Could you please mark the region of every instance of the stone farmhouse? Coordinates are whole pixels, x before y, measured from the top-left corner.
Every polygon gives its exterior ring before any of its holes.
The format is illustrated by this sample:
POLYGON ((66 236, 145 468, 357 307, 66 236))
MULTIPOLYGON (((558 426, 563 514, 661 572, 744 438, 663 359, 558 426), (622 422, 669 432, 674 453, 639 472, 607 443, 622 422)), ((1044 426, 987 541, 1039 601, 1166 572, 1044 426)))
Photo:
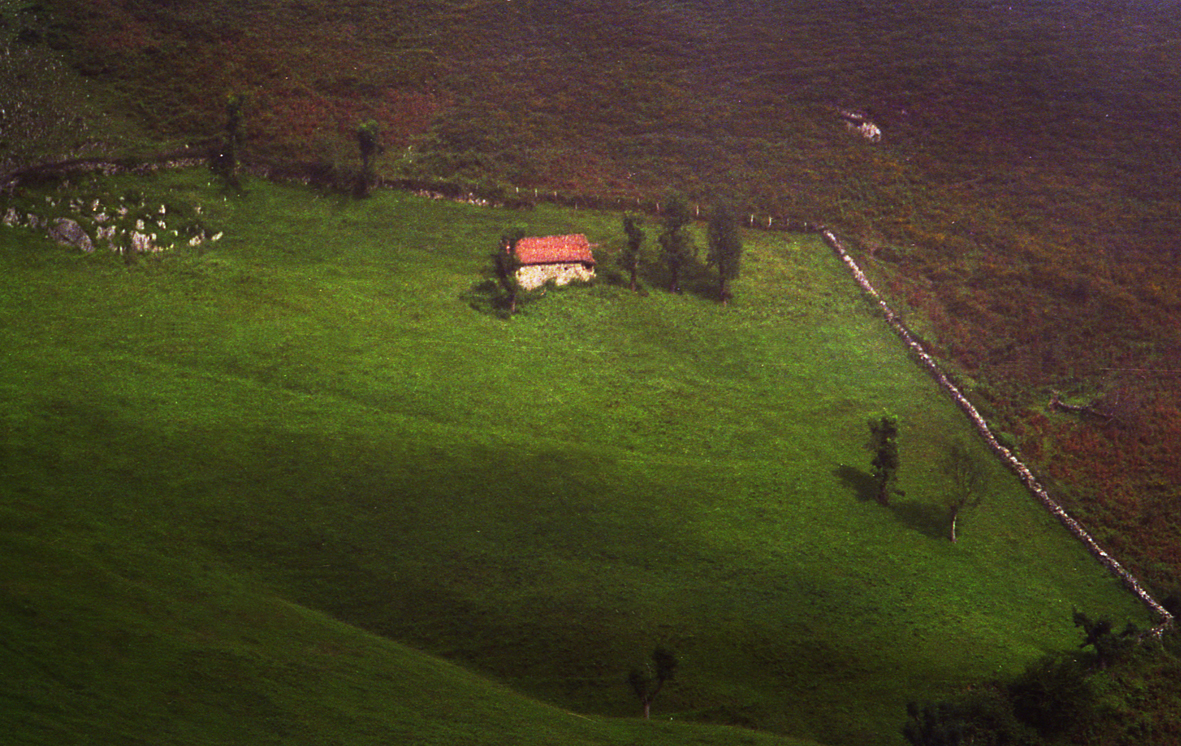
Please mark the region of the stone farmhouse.
POLYGON ((589 281, 595 276, 595 261, 587 237, 581 234, 521 238, 516 245, 516 253, 520 263, 516 278, 523 289, 530 290, 540 287, 551 281, 558 285, 564 285, 573 281, 589 281))

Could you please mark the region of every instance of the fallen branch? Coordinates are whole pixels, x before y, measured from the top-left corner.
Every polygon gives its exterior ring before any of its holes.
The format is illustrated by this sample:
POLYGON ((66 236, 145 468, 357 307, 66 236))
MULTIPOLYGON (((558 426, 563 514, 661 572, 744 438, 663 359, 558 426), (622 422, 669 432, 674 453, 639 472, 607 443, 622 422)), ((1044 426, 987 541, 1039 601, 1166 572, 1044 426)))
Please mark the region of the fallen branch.
POLYGON ((1104 424, 1108 424, 1112 422, 1120 422, 1118 418, 1113 414, 1101 411, 1092 406, 1084 406, 1068 404, 1061 399, 1059 392, 1052 391, 1048 407, 1052 411, 1059 411, 1068 412, 1091 417, 1102 420, 1104 424))

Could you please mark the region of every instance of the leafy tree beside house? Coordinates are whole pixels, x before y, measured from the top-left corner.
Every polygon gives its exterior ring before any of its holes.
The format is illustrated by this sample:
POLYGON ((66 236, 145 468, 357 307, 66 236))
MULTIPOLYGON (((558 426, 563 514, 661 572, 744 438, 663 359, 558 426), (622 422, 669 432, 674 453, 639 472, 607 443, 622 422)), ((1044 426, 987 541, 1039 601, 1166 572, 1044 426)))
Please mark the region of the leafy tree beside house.
POLYGON ((662 257, 670 272, 669 292, 680 292, 680 274, 695 254, 695 248, 686 228, 692 222, 688 204, 682 196, 674 195, 668 199, 665 210, 664 228, 658 239, 662 252, 662 257))
POLYGON ((623 229, 627 236, 627 245, 620 256, 620 262, 623 268, 629 272, 630 278, 630 289, 634 292, 637 288, 637 273, 642 246, 645 236, 638 217, 628 212, 623 218, 623 229))
POLYGON ((515 314, 521 289, 518 277, 520 262, 516 252, 517 243, 525 236, 525 229, 521 227, 513 227, 502 234, 497 250, 491 256, 493 263, 493 272, 502 291, 502 298, 509 315, 515 314))
POLYGON ((719 300, 726 305, 731 298, 730 283, 739 276, 741 257, 743 248, 737 222, 730 208, 724 203, 720 203, 715 206, 708 225, 708 251, 706 259, 707 265, 716 267, 718 272, 719 286, 719 300))

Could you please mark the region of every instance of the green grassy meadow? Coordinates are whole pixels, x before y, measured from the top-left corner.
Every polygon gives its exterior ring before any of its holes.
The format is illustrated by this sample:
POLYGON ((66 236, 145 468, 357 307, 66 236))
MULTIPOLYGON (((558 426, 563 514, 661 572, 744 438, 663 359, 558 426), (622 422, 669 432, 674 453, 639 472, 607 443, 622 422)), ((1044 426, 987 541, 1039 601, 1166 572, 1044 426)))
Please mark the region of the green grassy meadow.
POLYGON ((84 195, 139 191, 152 200, 202 206, 203 221, 226 234, 222 241, 127 261, 102 249, 86 257, 20 228, 0 228, 0 470, 0 656, 0 724, 21 743, 773 743, 750 728, 830 744, 898 744, 907 701, 945 697, 985 678, 1014 674, 1044 653, 1078 645, 1071 610, 1147 623, 1145 611, 985 452, 949 399, 915 366, 830 252, 814 237, 750 233, 733 304, 718 306, 701 276, 683 296, 663 292, 659 268, 646 266, 644 295, 611 281, 611 257, 624 243, 618 215, 546 207, 515 213, 385 191, 359 201, 251 180, 244 196, 227 196, 199 169, 154 176, 84 179, 70 187, 84 195), (601 279, 593 286, 549 291, 506 320, 480 303, 488 252, 513 222, 536 234, 584 231, 597 246, 601 279), (966 440, 989 470, 987 500, 961 520, 959 544, 948 543, 937 504, 949 485, 937 462, 951 440, 966 440), (865 418, 884 408, 903 418, 901 487, 908 493, 886 509, 869 498, 865 418), (682 667, 645 724, 624 679, 659 644, 676 650, 682 667))
POLYGON ((721 197, 779 225, 802 221, 838 228, 881 291, 921 331, 930 351, 975 384, 974 397, 1000 429, 1013 434, 1057 497, 1163 600, 1181 590, 1181 554, 1176 549, 1181 473, 1181 327, 1179 141, 1170 135, 1181 101, 1181 29, 1176 1, 1036 0, 1021 5, 935 0, 918 4, 676 0, 351 0, 0 0, 0 180, 47 161, 95 156, 133 163, 184 147, 199 158, 225 137, 227 95, 244 97, 242 163, 257 170, 342 182, 359 165, 356 126, 377 121, 386 150, 374 166, 381 177, 496 195, 528 195, 581 205, 653 203, 673 188, 706 206, 721 197), (1113 416, 1087 423, 1046 410, 1051 390, 1113 416), (841 109, 862 111, 882 128, 883 140, 873 145, 845 130, 841 109))

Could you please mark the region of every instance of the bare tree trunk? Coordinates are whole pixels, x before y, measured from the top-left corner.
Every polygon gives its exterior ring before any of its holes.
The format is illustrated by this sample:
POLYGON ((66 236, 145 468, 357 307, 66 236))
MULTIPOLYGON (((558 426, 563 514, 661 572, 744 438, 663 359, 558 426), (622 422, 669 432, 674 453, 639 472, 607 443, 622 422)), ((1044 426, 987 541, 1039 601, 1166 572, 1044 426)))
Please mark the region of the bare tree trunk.
POLYGON ((651 699, 646 699, 643 703, 643 717, 646 719, 650 719, 651 699))
POLYGON ((951 510, 950 521, 950 527, 949 538, 952 543, 957 543, 956 527, 959 510, 954 508, 951 510))

